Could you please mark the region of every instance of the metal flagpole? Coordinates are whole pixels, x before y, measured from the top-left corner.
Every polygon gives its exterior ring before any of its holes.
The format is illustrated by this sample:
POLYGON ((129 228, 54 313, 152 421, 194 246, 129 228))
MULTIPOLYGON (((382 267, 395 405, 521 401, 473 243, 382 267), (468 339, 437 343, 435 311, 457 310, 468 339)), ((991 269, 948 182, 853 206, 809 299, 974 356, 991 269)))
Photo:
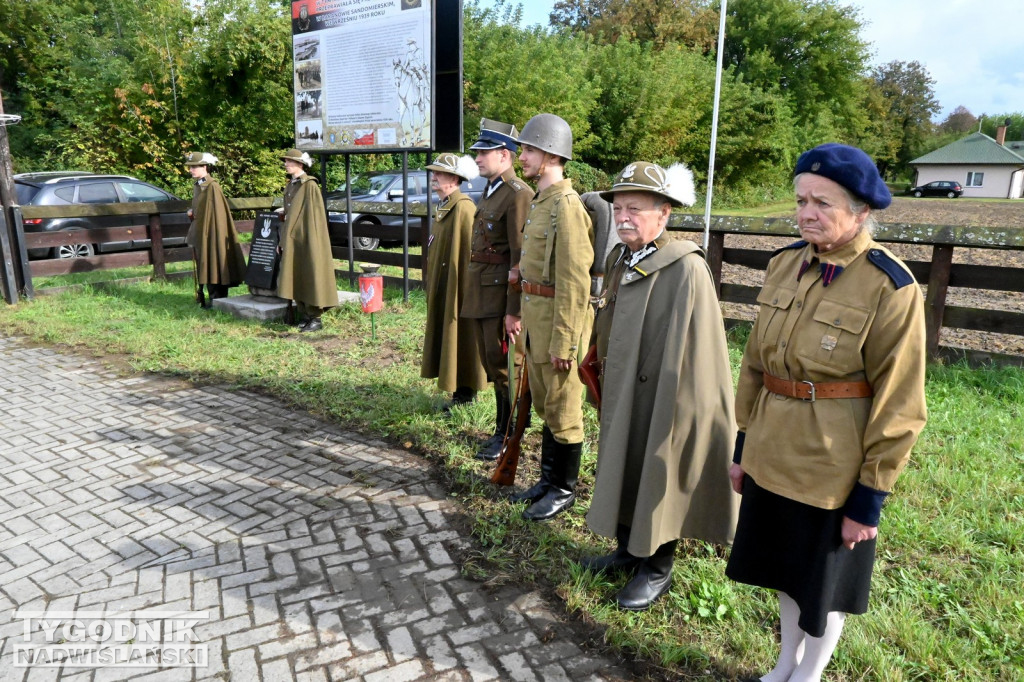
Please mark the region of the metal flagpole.
POLYGON ((727 10, 727 0, 721 0, 720 21, 718 40, 716 74, 710 147, 705 212, 703 243, 703 247, 706 253, 709 245, 710 221, 712 200, 718 121, 719 115, 725 32, 725 26, 727 10))

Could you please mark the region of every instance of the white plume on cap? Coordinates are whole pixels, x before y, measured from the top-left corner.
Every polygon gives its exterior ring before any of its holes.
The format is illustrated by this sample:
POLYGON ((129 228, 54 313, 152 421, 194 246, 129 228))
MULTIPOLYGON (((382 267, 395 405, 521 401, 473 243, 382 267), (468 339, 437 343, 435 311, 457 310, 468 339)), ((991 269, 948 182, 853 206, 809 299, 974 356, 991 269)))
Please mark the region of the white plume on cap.
POLYGON ((311 167, 313 163, 311 158, 308 153, 304 151, 300 158, 301 162, 307 167, 311 167))
POLYGON ((669 167, 665 173, 664 187, 667 194, 686 206, 692 206, 696 200, 694 179, 692 171, 683 163, 676 163, 669 167))
POLYGON ((201 157, 201 161, 207 164, 212 165, 216 165, 219 161, 218 157, 208 152, 204 152, 201 157))
POLYGON ((472 157, 467 155, 458 157, 455 174, 469 181, 479 177, 479 169, 472 157))

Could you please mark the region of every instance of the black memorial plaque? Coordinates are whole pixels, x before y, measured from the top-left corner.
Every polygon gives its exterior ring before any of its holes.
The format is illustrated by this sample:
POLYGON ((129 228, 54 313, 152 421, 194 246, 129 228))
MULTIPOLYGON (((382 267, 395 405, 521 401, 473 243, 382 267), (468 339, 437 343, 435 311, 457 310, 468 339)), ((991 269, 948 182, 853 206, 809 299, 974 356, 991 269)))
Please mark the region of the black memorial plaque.
POLYGON ((279 258, 278 250, 280 221, 278 214, 271 212, 260 212, 255 220, 247 270, 245 278, 245 283, 251 286, 271 290, 276 288, 276 277, 279 258))

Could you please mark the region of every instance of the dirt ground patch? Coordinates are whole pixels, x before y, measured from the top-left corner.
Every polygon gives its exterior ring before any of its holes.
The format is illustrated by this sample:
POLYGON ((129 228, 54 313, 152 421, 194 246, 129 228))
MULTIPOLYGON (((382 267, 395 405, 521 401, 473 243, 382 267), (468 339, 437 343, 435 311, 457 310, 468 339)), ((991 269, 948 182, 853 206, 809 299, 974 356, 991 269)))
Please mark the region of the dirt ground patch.
MULTIPOLYGON (((876 219, 885 225, 894 223, 1024 228, 1024 200, 1013 202, 998 202, 963 199, 921 199, 896 197, 888 210, 875 212, 876 219)), ((939 343, 947 346, 1024 356, 1024 336, 945 328, 939 343)), ((1024 295, 1014 292, 976 290, 951 287, 947 295, 947 305, 1002 310, 1024 313, 1024 295)), ((1024 278, 1024 251, 971 248, 954 249, 954 263, 1020 268, 1024 278)), ((792 242, 795 238, 728 235, 725 244, 726 248, 773 250, 792 242)), ((724 264, 722 281, 760 287, 763 283, 763 271, 724 264)), ((899 244, 886 244, 895 254, 907 261, 931 261, 931 247, 899 244)), ((726 304, 727 315, 743 319, 754 319, 754 307, 726 304)))

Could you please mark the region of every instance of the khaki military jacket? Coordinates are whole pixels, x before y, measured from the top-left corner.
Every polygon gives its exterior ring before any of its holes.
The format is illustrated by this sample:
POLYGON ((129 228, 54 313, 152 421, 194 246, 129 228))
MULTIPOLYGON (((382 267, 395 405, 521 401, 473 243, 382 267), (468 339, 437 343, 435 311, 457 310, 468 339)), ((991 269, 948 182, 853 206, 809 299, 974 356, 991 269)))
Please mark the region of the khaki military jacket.
POLYGON ((533 199, 524 229, 522 256, 520 260, 521 277, 524 282, 555 287, 554 298, 523 293, 521 307, 523 322, 535 362, 548 362, 550 357, 567 359, 582 355, 580 349, 589 339, 594 311, 590 304, 590 270, 593 263, 593 229, 590 218, 578 194, 572 189, 570 180, 565 179, 546 188, 533 199))
POLYGON ((472 253, 493 259, 499 257, 505 260, 500 263, 476 262, 470 260, 465 276, 461 317, 469 318, 489 318, 520 314, 520 295, 508 285, 509 269, 518 265, 522 244, 522 232, 534 191, 516 176, 511 167, 501 175, 502 183, 489 197, 485 194, 478 202, 472 229, 472 253))
POLYGON ((629 268, 626 261, 630 253, 624 245, 617 245, 609 255, 595 333, 598 348, 606 348, 597 472, 592 503, 586 520, 592 531, 614 538, 618 524, 630 526, 628 551, 635 556, 648 557, 662 544, 681 538, 694 538, 721 544, 732 542, 740 498, 732 491, 728 474, 735 430, 732 377, 723 319, 709 268, 696 244, 663 236, 654 243, 661 248, 629 268))
POLYGON ((440 390, 452 392, 462 387, 480 390, 486 387, 487 380, 470 322, 459 315, 462 303, 462 289, 460 282, 468 267, 474 207, 473 200, 456 189, 436 210, 436 218, 428 248, 425 286, 428 310, 421 365, 421 377, 426 378, 437 378, 440 390))
POLYGON ((187 244, 193 248, 196 261, 197 283, 236 286, 244 280, 246 268, 245 260, 227 202, 217 181, 208 176, 194 183, 192 206, 192 222, 186 238, 187 244))
POLYGON ((281 258, 278 279, 278 296, 327 309, 338 305, 337 287, 324 205, 317 180, 306 173, 288 182, 284 195, 283 221, 280 240, 281 258))
POLYGON ((823 510, 870 506, 875 516, 906 462, 926 419, 924 384, 926 357, 925 324, 921 291, 906 266, 864 231, 846 244, 818 258, 813 246, 800 241, 772 258, 758 300, 760 309, 743 356, 736 400, 736 420, 745 435, 741 456, 742 468, 764 489, 823 510), (869 398, 803 400, 774 394, 763 388, 762 371, 780 378, 816 382, 867 380, 875 394, 869 398))

